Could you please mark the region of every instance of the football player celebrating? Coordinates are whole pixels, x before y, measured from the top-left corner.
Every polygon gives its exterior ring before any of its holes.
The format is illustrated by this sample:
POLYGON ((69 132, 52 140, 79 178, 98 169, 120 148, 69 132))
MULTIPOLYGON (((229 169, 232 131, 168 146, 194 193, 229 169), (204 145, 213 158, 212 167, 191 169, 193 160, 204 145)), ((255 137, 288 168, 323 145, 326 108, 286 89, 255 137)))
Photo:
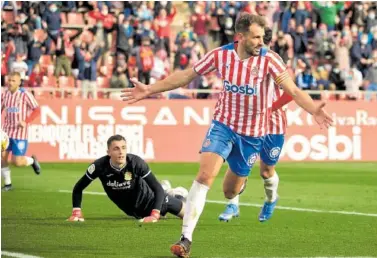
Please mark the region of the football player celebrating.
POLYGON ((84 176, 75 185, 72 196, 73 208, 72 214, 67 221, 84 221, 83 215, 81 210, 82 194, 83 191, 94 179, 99 178, 108 197, 124 212, 128 215, 140 219, 140 222, 149 223, 157 222, 161 216, 170 213, 183 219, 184 211, 184 203, 181 198, 165 193, 162 186, 153 174, 145 161, 141 158, 132 154, 127 154, 126 149, 126 141, 124 137, 120 135, 114 135, 107 140, 108 153, 109 154, 94 161, 88 168, 84 176))
POLYGON ((11 175, 11 171, 9 165, 9 156, 12 152, 12 162, 16 167, 31 166, 38 176, 41 172, 41 167, 35 156, 25 156, 28 148, 28 126, 40 113, 40 107, 32 94, 23 88, 21 86, 21 74, 14 72, 9 75, 9 81, 7 89, 2 92, 1 97, 1 112, 5 111, 5 118, 1 128, 5 134, 9 136, 9 144, 5 150, 2 149, 1 160, 1 173, 4 180, 4 186, 1 191, 8 191, 12 190, 11 175))

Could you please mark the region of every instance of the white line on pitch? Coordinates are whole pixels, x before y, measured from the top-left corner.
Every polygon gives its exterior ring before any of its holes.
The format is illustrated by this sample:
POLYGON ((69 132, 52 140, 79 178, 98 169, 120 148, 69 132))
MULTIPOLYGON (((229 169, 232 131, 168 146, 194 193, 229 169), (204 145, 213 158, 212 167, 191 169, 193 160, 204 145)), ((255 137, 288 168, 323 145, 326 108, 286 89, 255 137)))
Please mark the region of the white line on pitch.
POLYGON ((10 256, 10 257, 23 258, 41 258, 43 257, 37 256, 35 256, 21 253, 13 252, 3 251, 2 249, 1 254, 1 255, 10 256))
MULTIPOLYGON (((304 212, 323 213, 338 214, 349 215, 364 216, 373 217, 377 217, 377 214, 369 213, 365 213, 350 211, 340 211, 324 210, 314 209, 302 208, 294 207, 276 206, 276 209, 285 210, 299 211, 304 212)), ((259 204, 249 203, 244 203, 243 202, 239 203, 240 206, 261 207, 263 206, 259 204)), ((205 201, 208 203, 223 204, 227 204, 227 201, 209 200, 205 201)), ((106 195, 106 193, 102 192, 91 192, 86 191, 85 194, 94 195, 106 195)), ((70 190, 59 190, 59 192, 64 193, 72 193, 72 191, 70 190)))

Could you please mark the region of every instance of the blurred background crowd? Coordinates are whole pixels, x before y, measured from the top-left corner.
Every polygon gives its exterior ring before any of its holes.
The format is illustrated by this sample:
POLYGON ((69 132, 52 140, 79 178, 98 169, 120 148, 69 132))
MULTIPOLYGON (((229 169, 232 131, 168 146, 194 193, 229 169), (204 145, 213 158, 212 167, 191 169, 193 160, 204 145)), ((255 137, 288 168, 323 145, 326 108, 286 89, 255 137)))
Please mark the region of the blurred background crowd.
MULTIPOLYGON (((225 1, 217 2, 178 2, 68 1, 2 1, 1 40, 2 55, 1 82, 2 86, 7 85, 7 74, 13 71, 20 72, 23 78, 23 85, 30 88, 38 98, 64 97, 69 98, 104 98, 119 99, 120 91, 108 89, 118 89, 132 86, 129 79, 135 77, 148 84, 164 78, 175 70, 184 69, 198 61, 207 51, 235 40, 234 26, 236 18, 243 12, 265 16, 273 33, 271 49, 278 53, 286 63, 291 74, 300 88, 319 92, 311 94, 313 98, 347 99, 351 100, 362 99, 369 100, 373 99, 371 92, 377 92, 377 2, 311 2, 307 1, 271 2, 262 1, 252 2, 225 1), (44 91, 32 90, 45 87, 44 91), (329 94, 336 90, 338 94, 329 94)), ((197 79, 184 88, 192 91, 182 89, 154 97, 161 98, 215 98, 218 90, 222 88, 221 78, 214 73, 197 79)))

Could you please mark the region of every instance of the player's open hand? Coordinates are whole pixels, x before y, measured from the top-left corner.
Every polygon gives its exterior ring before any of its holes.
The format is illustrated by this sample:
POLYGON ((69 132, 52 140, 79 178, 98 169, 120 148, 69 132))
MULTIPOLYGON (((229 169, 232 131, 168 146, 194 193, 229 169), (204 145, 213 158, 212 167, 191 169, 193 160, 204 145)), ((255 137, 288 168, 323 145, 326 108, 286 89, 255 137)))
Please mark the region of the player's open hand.
POLYGON ((324 110, 324 106, 327 104, 323 102, 316 108, 315 114, 314 112, 313 116, 315 120, 319 125, 321 129, 326 128, 327 128, 332 125, 333 121, 333 120, 329 114, 324 110))
POLYGON ((84 222, 84 220, 82 212, 80 208, 74 208, 72 212, 72 214, 67 220, 67 221, 74 222, 84 222))
POLYGON ((145 218, 139 220, 139 222, 144 223, 153 223, 158 222, 158 221, 160 218, 160 211, 156 210, 152 210, 151 215, 147 217, 143 217, 145 218))
POLYGON ((133 88, 127 88, 120 91, 124 94, 121 95, 122 100, 128 103, 128 104, 132 104, 136 102, 145 98, 151 94, 150 90, 150 86, 142 83, 135 78, 131 78, 131 81, 134 86, 133 88))

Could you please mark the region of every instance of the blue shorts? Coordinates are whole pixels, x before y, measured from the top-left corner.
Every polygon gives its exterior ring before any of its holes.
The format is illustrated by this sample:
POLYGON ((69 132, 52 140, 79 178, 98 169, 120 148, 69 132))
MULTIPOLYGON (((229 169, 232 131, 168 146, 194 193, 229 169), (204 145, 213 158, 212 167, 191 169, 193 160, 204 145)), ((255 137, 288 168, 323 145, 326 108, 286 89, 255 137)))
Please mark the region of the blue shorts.
POLYGON ((266 165, 271 166, 276 165, 279 159, 280 154, 284 143, 284 134, 269 134, 265 136, 265 141, 264 139, 263 147, 260 153, 260 157, 261 159, 266 165))
POLYGON ((237 175, 243 177, 248 176, 262 148, 264 137, 257 137, 245 136, 238 134, 230 129, 229 127, 217 121, 213 120, 202 145, 201 152, 211 152, 219 155, 228 162, 230 169, 237 175))
POLYGON ((21 140, 17 139, 9 138, 9 145, 6 151, 11 152, 13 156, 25 156, 27 150, 28 144, 28 140, 21 140))

